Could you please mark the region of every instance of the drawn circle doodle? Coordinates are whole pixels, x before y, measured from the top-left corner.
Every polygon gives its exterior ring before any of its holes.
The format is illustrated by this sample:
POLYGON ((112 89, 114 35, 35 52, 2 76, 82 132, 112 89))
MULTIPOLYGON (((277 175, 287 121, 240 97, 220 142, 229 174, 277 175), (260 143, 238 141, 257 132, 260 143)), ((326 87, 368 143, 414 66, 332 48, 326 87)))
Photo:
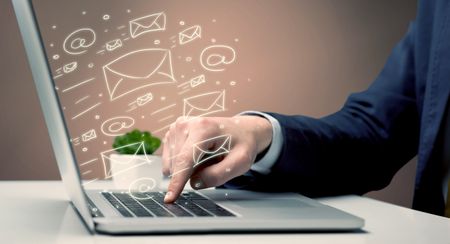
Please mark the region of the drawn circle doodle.
POLYGON ((88 51, 86 50, 95 43, 96 39, 96 35, 94 31, 92 29, 88 28, 82 28, 75 31, 68 35, 64 41, 63 46, 64 51, 69 54, 74 55, 79 55, 84 53, 88 51))
POLYGON ((58 54, 55 54, 55 56, 54 54, 52 58, 55 60, 58 60, 60 57, 58 54))
POLYGON ((234 62, 236 58, 236 52, 232 47, 224 45, 213 45, 208 47, 207 47, 201 52, 200 57, 200 62, 203 68, 209 71, 218 72, 225 70, 225 66, 234 62))
POLYGON ((135 120, 133 118, 126 116, 117 116, 119 117, 114 117, 107 120, 102 123, 101 128, 102 133, 106 135, 107 136, 118 136, 123 135, 125 130, 130 128, 135 124, 135 120))
POLYGON ((130 184, 129 189, 129 194, 134 198, 143 200, 146 199, 150 199, 151 197, 150 196, 145 194, 153 190, 156 186, 156 181, 152 178, 145 177, 137 179, 130 184))

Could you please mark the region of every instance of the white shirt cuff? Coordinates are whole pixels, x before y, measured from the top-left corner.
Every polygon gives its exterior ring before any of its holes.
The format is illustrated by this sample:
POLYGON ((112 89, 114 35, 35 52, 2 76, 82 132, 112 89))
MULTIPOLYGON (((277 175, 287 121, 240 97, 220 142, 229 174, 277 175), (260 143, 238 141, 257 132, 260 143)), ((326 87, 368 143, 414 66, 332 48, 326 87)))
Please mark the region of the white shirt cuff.
POLYGON ((263 117, 270 121, 272 128, 272 141, 270 146, 265 155, 260 160, 256 162, 252 165, 251 170, 258 172, 258 173, 266 175, 270 173, 272 167, 277 160, 281 152, 283 141, 283 137, 280 124, 276 119, 268 114, 256 111, 246 111, 239 114, 240 115, 255 115, 263 117))

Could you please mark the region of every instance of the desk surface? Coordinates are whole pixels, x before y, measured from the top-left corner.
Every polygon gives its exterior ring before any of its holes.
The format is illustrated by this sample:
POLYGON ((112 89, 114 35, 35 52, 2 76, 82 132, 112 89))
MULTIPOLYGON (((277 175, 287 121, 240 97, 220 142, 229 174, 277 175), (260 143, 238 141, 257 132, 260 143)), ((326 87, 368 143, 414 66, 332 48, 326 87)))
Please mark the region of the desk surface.
POLYGON ((197 244, 226 243, 301 243, 343 243, 347 244, 358 243, 435 243, 450 243, 450 219, 432 215, 358 196, 348 196, 318 199, 323 203, 359 216, 366 220, 366 225, 363 232, 357 233, 340 233, 272 234, 230 234, 155 236, 122 236, 90 235, 85 228, 68 201, 61 182, 43 181, 0 181, 0 192, 1 196, 0 207, 0 243, 158 243, 193 243, 197 244))

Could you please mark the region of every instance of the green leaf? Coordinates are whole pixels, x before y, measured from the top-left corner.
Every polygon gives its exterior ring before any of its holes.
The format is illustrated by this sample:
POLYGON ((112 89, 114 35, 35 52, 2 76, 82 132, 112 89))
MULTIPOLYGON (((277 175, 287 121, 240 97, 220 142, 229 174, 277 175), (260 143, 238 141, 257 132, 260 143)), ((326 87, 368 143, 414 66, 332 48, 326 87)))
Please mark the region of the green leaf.
POLYGON ((150 132, 146 131, 141 132, 140 130, 135 129, 121 136, 117 136, 114 141, 113 145, 113 149, 120 154, 137 154, 141 155, 145 154, 152 154, 159 148, 161 144, 161 140, 157 137, 152 136, 150 132), (139 148, 141 144, 139 142, 144 142, 144 147, 139 148))

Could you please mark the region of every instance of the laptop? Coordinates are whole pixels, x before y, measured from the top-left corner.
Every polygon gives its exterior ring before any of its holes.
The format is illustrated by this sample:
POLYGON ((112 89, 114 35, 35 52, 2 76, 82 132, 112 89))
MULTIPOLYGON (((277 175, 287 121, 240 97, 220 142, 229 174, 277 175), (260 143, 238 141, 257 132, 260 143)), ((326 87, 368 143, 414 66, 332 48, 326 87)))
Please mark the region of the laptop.
MULTIPOLYGON (((172 73, 175 65, 188 76, 189 72, 221 75, 233 69, 231 65, 238 58, 239 44, 246 41, 235 36, 225 37, 220 23, 224 23, 224 12, 230 13, 234 11, 219 12, 228 6, 228 2, 193 1, 188 5, 183 1, 106 1, 12 0, 39 98, 62 180, 74 208, 91 233, 126 234, 213 233, 237 232, 350 231, 361 229, 365 223, 363 219, 295 193, 270 193, 224 189, 186 190, 174 204, 163 203, 164 188, 138 189, 126 189, 108 188, 111 178, 101 174, 109 172, 98 152, 110 149, 114 136, 120 136, 124 129, 131 129, 149 116, 162 111, 157 102, 165 103, 170 110, 170 99, 188 100, 184 94, 191 92, 189 98, 200 98, 209 99, 208 95, 217 95, 219 99, 213 98, 216 110, 212 111, 189 109, 189 113, 198 111, 202 117, 210 112, 221 112, 220 99, 226 97, 224 89, 211 90, 200 75, 189 82, 189 77, 176 76, 172 73), (208 4, 206 17, 183 12, 185 8, 199 9, 203 4, 208 4), (207 37, 208 30, 217 30, 217 39, 207 37), (213 52, 216 47, 225 54, 213 54, 203 59, 203 55, 213 52), (152 73, 150 65, 166 70, 152 73), (126 88, 118 86, 128 79, 129 84, 126 88), (189 86, 189 91, 183 91, 183 86, 189 86), (154 80, 150 79, 152 75, 160 75, 154 80), (120 66, 121 61, 126 63, 125 68, 120 66), (141 67, 150 73, 141 73, 141 67), (153 103, 146 104, 150 96, 153 103), (133 101, 138 95, 141 100, 133 101), (220 4, 215 10, 213 4, 220 4), (89 171, 82 167, 92 167, 89 171), (151 111, 146 114, 138 111, 151 111)), ((229 2, 234 7, 246 1, 229 2)), ((212 87, 223 85, 216 82, 212 87)))

